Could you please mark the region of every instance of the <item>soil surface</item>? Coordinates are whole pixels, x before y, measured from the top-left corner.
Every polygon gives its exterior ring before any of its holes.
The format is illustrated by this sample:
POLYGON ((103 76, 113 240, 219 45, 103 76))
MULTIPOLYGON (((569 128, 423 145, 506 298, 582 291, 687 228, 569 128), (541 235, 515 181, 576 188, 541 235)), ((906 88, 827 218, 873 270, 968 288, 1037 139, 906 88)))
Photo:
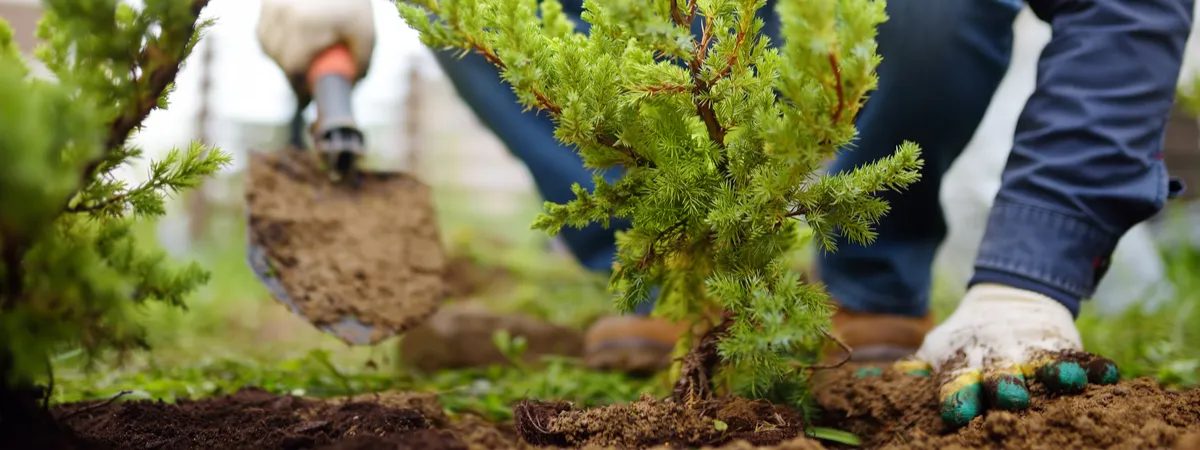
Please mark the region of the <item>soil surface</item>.
MULTIPOLYGON (((709 401, 692 408, 666 400, 644 395, 640 401, 576 411, 568 403, 525 401, 515 408, 516 427, 524 441, 538 445, 565 448, 590 447, 617 448, 647 448, 651 447, 690 448, 719 445, 735 442, 747 445, 773 445, 794 439, 804 431, 804 420, 797 410, 760 401, 732 398, 709 401)), ((808 448, 821 448, 814 440, 808 448)))
POLYGON ((863 380, 856 377, 857 367, 851 366, 829 372, 820 377, 817 386, 817 400, 824 410, 822 421, 825 425, 850 431, 864 438, 864 448, 932 449, 980 448, 1003 449, 1051 449, 1080 448, 1141 449, 1191 449, 1200 442, 1188 434, 1200 432, 1200 390, 1178 391, 1165 390, 1149 379, 1125 380, 1116 385, 1089 385, 1083 393, 1073 396, 1051 396, 1038 382, 1031 385, 1032 403, 1028 410, 1020 413, 990 412, 957 431, 945 430, 937 412, 937 387, 932 377, 917 377, 887 370, 880 375, 863 380))
POLYGON ((446 295, 446 260, 428 187, 405 173, 364 174, 357 186, 332 182, 313 153, 286 149, 268 154, 251 153, 246 192, 251 244, 251 264, 275 294, 319 327, 334 325, 348 317, 374 328, 367 334, 371 344, 413 327, 435 312, 446 295), (262 267, 259 254, 269 267, 262 267))
POLYGON ((5 448, 72 449, 88 450, 115 449, 356 449, 456 449, 512 447, 516 444, 515 436, 478 420, 449 421, 432 395, 397 395, 367 396, 335 401, 326 401, 274 395, 257 389, 245 389, 233 395, 200 401, 181 401, 176 405, 147 401, 106 403, 94 402, 66 405, 54 409, 61 425, 74 432, 57 447, 23 445, 35 440, 29 437, 4 437, 5 448))
MULTIPOLYGON (((842 448, 838 444, 805 438, 802 415, 790 408, 737 398, 702 402, 695 410, 649 396, 629 404, 579 410, 566 403, 525 401, 514 408, 515 425, 489 423, 472 416, 449 418, 431 394, 393 393, 332 400, 322 400, 273 395, 257 389, 247 389, 229 396, 170 404, 148 401, 87 402, 53 407, 59 430, 0 428, 0 447, 5 449, 88 450, 131 449, 486 449, 573 448, 652 448, 797 449, 842 448)), ((1110 386, 1090 386, 1079 396, 1045 397, 1036 383, 1034 405, 1023 413, 991 412, 956 431, 946 430, 937 417, 932 380, 889 372, 867 379, 856 379, 853 369, 838 369, 821 376, 818 400, 825 412, 817 425, 852 431, 863 439, 863 448, 924 449, 1040 449, 1091 448, 1200 450, 1200 391, 1170 392, 1143 378, 1110 386)))

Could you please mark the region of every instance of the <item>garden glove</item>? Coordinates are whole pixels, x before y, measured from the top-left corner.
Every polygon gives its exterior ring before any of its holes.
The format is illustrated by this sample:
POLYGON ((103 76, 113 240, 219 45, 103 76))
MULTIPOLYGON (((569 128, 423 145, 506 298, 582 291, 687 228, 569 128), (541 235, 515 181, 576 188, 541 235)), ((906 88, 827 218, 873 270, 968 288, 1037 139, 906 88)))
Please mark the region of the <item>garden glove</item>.
POLYGON ((357 66, 357 78, 362 79, 369 69, 376 38, 371 0, 262 0, 261 11, 257 29, 257 37, 263 50, 285 73, 301 104, 306 104, 312 97, 305 79, 311 63, 322 51, 340 43, 348 47, 357 66))
POLYGON ((1020 410, 1030 406, 1030 393, 1025 380, 1036 379, 1054 393, 1079 393, 1088 383, 1111 384, 1118 382, 1119 374, 1114 362, 1082 351, 1082 342, 1071 312, 1059 302, 1038 293, 996 284, 980 284, 970 288, 953 314, 929 333, 913 359, 899 362, 899 369, 918 374, 931 372, 938 377, 940 413, 945 422, 953 426, 962 426, 983 413, 985 408, 1020 410))

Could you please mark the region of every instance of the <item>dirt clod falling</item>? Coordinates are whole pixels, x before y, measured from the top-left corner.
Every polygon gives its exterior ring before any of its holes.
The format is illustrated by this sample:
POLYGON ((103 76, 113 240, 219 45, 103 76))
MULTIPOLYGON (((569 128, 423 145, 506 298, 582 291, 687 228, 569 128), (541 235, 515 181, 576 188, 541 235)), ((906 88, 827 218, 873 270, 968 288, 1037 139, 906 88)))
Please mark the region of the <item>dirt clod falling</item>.
POLYGON ((246 195, 249 218, 251 244, 263 249, 272 266, 269 275, 277 278, 290 298, 307 318, 318 326, 335 323, 346 316, 376 328, 370 339, 375 342, 415 326, 437 310, 446 293, 444 275, 446 263, 428 187, 406 174, 365 174, 359 188, 333 183, 312 153, 285 149, 269 154, 251 153, 246 195))

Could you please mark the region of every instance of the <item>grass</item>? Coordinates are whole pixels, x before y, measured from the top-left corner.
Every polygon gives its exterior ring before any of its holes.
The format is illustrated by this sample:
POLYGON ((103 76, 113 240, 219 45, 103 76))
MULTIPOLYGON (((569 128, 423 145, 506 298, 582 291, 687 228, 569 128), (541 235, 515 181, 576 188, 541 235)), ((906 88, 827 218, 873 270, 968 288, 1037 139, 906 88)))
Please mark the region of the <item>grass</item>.
MULTIPOLYGON (((216 217, 212 230, 193 257, 213 270, 213 282, 191 299, 187 312, 150 307, 143 312, 153 350, 136 355, 124 365, 104 365, 86 371, 78 354, 69 352, 56 357, 55 402, 108 398, 127 390, 129 399, 161 399, 169 401, 230 393, 244 386, 257 386, 273 392, 329 397, 387 390, 436 391, 449 413, 473 412, 498 421, 510 418, 510 405, 523 398, 556 398, 591 406, 635 399, 643 392, 665 394, 670 385, 664 377, 640 380, 614 374, 590 372, 571 359, 553 359, 537 370, 520 364, 426 374, 410 372, 399 365, 395 338, 372 347, 352 348, 316 330, 268 297, 244 262, 242 239, 227 239, 244 233, 239 210, 216 217)), ((540 203, 531 197, 521 201, 511 215, 481 215, 472 208, 470 193, 441 191, 438 199, 445 235, 452 251, 485 268, 498 268, 506 271, 504 287, 491 291, 484 301, 496 309, 521 312, 580 328, 611 309, 602 279, 581 269, 566 255, 550 251, 550 240, 527 227, 540 203)), ((1187 324, 1200 323, 1199 290, 1200 255, 1190 249, 1167 253, 1171 277, 1181 295, 1153 312, 1135 310, 1119 316, 1099 317, 1085 312, 1079 322, 1087 347, 1116 360, 1126 376, 1152 376, 1174 386, 1195 386, 1200 380, 1200 330, 1187 324)), ((942 317, 954 307, 954 289, 941 289, 935 299, 935 308, 942 317)), ((154 224, 145 226, 146 243, 153 240, 154 224)))
MULTIPOLYGON (((138 354, 121 364, 103 364, 87 370, 78 352, 67 352, 55 358, 55 402, 104 399, 126 392, 123 399, 159 399, 170 401, 232 393, 245 386, 256 386, 275 393, 329 397, 387 390, 416 390, 437 393, 450 413, 469 411, 497 420, 509 419, 513 402, 525 398, 558 398, 588 406, 636 399, 643 392, 665 393, 668 386, 664 378, 636 379, 617 374, 593 372, 583 369, 577 360, 551 357, 537 370, 518 365, 423 374, 406 371, 399 362, 396 337, 371 347, 350 347, 316 330, 270 297, 245 264, 243 240, 226 238, 245 233, 238 210, 213 218, 209 235, 189 257, 204 263, 213 273, 213 281, 190 299, 187 312, 154 306, 141 310, 152 350, 138 354)), ((447 242, 453 253, 469 259, 482 268, 503 270, 503 288, 492 290, 484 301, 497 310, 522 312, 579 329, 610 309, 604 279, 583 270, 566 255, 549 251, 550 240, 527 227, 539 203, 531 198, 521 203, 523 208, 508 216, 479 216, 465 199, 466 193, 440 192, 438 202, 447 242)), ((146 242, 154 242, 157 224, 145 224, 141 230, 146 242)))

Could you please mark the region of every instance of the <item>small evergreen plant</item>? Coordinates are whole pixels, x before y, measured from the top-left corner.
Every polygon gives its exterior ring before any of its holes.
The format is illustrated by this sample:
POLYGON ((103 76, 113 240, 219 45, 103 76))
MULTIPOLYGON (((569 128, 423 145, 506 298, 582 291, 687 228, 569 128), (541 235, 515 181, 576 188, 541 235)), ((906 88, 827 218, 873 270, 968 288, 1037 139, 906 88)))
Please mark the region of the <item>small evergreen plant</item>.
POLYGON ((42 78, 32 73, 19 52, 8 24, 0 20, 0 375, 0 401, 9 409, 17 392, 26 392, 46 376, 51 354, 72 348, 83 348, 92 358, 109 349, 122 353, 145 344, 133 315, 136 306, 154 300, 181 307, 184 296, 206 282, 210 275, 195 264, 177 269, 168 266, 164 253, 139 245, 131 231, 133 221, 165 214, 165 196, 195 185, 230 161, 225 153, 196 144, 151 163, 148 180, 133 186, 118 179, 112 172, 143 153, 125 142, 153 109, 164 108, 178 70, 198 39, 203 24, 197 19, 207 0, 144 0, 138 9, 118 0, 46 0, 37 36, 43 41, 36 53, 52 76, 42 78))
POLYGON ((872 227, 889 209, 876 192, 907 187, 919 179, 919 148, 906 142, 892 156, 847 173, 818 174, 822 164, 853 141, 855 117, 877 82, 876 26, 886 19, 883 0, 780 0, 777 9, 785 42, 772 48, 756 15, 766 0, 585 0, 582 18, 592 26, 588 35, 576 31, 556 0, 411 0, 398 8, 428 47, 478 52, 497 67, 525 107, 550 113, 556 125, 555 138, 579 152, 586 166, 598 171, 618 167, 623 175, 613 184, 596 175, 592 191, 575 184, 575 199, 565 204, 548 204, 533 226, 554 235, 565 226, 579 227, 617 217, 632 219, 632 228, 618 235, 618 258, 611 280, 619 308, 626 311, 650 299, 652 287, 661 286, 657 312, 678 320, 708 319, 720 333, 715 346, 722 362, 745 381, 751 394, 760 394, 797 374, 796 350, 813 350, 826 339, 830 308, 824 290, 803 283, 783 257, 798 244, 801 221, 810 228, 819 247, 833 252, 835 232, 864 245, 874 239, 872 227), (702 23, 700 35, 690 32, 695 21, 702 23))

